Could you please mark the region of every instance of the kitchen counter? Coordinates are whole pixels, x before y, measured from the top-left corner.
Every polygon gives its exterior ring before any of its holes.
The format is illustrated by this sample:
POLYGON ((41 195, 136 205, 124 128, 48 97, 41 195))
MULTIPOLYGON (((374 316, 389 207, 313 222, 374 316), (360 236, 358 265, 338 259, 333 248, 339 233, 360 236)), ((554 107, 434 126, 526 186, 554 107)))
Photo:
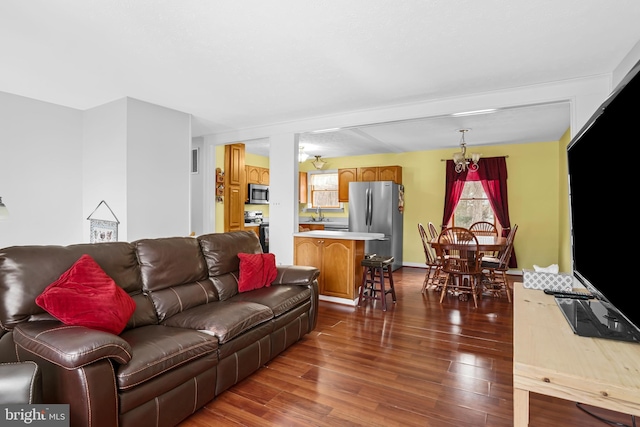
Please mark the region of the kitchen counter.
POLYGON ((384 240, 384 233, 372 233, 352 232, 346 231, 324 230, 311 230, 313 231, 298 232, 293 234, 294 237, 324 238, 332 239, 355 240, 384 240))

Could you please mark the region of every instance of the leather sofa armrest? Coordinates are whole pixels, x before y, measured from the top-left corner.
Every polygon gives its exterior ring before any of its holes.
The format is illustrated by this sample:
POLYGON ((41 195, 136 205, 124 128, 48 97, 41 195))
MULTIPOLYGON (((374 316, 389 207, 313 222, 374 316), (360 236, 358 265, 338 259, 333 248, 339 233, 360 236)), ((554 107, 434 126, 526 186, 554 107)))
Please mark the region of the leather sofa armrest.
POLYGON ((42 385, 41 372, 37 364, 32 361, 21 362, 0 363, 0 404, 36 404, 42 402, 42 385))
POLYGON ((308 285, 318 278, 320 272, 317 268, 309 266, 301 266, 293 265, 283 266, 281 265, 276 267, 278 273, 275 280, 274 280, 271 285, 288 284, 308 285))
POLYGON ((35 321, 19 323, 15 328, 13 334, 14 342, 25 350, 38 356, 54 364, 67 369, 73 369, 87 365, 102 359, 109 358, 120 364, 127 364, 131 359, 132 351, 130 345, 123 339, 116 335, 80 326, 68 326, 56 321, 35 321))

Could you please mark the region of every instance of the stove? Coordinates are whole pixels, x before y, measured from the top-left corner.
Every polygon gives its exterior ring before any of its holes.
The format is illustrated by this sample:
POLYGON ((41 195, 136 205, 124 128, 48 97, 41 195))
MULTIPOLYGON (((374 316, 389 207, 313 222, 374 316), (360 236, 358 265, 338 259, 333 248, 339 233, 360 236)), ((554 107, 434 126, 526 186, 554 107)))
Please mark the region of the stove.
POLYGON ((244 211, 244 221, 245 225, 258 225, 262 224, 263 220, 263 215, 262 211, 244 211))

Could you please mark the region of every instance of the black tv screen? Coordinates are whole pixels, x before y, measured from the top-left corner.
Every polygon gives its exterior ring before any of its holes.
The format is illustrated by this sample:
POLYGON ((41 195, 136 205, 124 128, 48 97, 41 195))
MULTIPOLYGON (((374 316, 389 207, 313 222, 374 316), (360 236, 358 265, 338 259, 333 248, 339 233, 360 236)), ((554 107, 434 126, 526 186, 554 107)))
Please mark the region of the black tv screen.
MULTIPOLYGON (((570 142, 567 148, 569 183, 571 240, 574 276, 592 293, 596 296, 595 300, 575 302, 580 306, 575 312, 590 311, 587 316, 573 316, 587 319, 601 312, 606 314, 599 323, 610 324, 610 330, 602 330, 600 335, 596 332, 587 335, 640 342, 640 224, 640 215, 636 214, 640 183, 640 143, 640 129, 636 128, 640 115, 640 83, 640 61, 628 74, 570 142)), ((591 325, 599 329, 602 325, 591 325)))

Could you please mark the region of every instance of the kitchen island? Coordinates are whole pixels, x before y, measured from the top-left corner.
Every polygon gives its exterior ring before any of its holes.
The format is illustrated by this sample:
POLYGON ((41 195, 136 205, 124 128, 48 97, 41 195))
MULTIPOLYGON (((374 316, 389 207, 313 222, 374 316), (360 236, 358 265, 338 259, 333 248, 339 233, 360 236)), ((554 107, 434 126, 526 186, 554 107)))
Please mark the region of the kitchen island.
POLYGON ((352 305, 357 304, 358 289, 362 279, 362 268, 360 264, 365 255, 364 248, 364 242, 368 240, 384 240, 384 233, 363 233, 343 231, 323 230, 315 230, 303 232, 294 233, 294 264, 313 266, 320 270, 320 275, 318 279, 319 285, 320 299, 328 301, 352 305))

